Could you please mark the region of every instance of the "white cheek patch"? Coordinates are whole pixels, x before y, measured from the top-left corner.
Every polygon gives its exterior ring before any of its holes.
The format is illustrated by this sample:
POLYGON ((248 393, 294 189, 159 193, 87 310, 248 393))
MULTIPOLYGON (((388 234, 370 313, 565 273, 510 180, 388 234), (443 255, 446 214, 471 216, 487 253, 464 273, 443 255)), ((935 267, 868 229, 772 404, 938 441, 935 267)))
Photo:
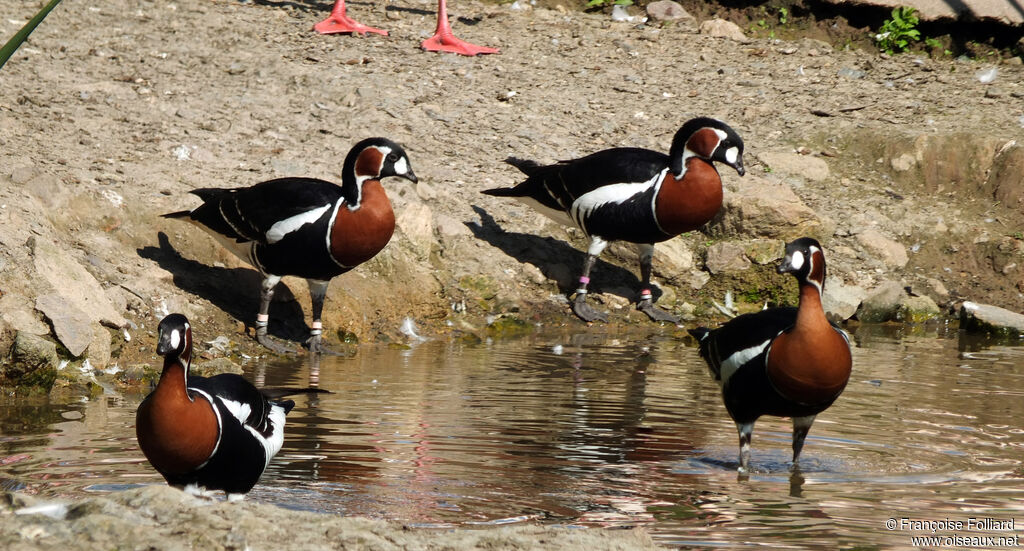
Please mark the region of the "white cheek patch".
POLYGON ((725 151, 725 157, 727 162, 731 164, 735 163, 738 157, 738 147, 732 147, 725 151))
POLYGON ((790 263, 791 267, 795 270, 800 270, 803 266, 805 259, 803 253, 800 251, 795 251, 792 255, 790 263))
POLYGON ((171 331, 170 337, 170 341, 172 349, 177 349, 181 342, 181 335, 177 329, 171 331))
POLYGON ((394 165, 394 169, 397 174, 403 175, 408 173, 408 162, 406 158, 402 156, 394 165))

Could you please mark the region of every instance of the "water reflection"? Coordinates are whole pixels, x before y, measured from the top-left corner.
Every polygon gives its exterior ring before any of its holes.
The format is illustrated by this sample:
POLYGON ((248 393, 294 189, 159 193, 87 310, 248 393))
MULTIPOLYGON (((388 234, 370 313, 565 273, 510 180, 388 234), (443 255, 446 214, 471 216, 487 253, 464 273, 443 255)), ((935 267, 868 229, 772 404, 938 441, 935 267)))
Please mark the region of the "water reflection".
MULTIPOLYGON (((300 398, 289 419, 285 446, 250 497, 292 508, 393 519, 420 526, 473 526, 535 521, 597 525, 646 525, 668 544, 721 546, 771 542, 793 546, 875 544, 908 546, 910 534, 886 531, 881 522, 893 515, 952 519, 976 514, 1009 519, 1024 505, 1022 453, 1024 446, 1024 353, 1023 349, 962 342, 945 328, 934 328, 920 334, 878 325, 857 328, 854 374, 844 395, 814 423, 798 471, 790 472, 789 421, 765 418, 759 422, 749 482, 736 481, 737 442, 717 388, 693 348, 669 335, 551 334, 518 341, 478 344, 427 342, 406 350, 364 346, 355 357, 264 363, 248 367, 248 376, 264 387, 320 385, 334 393, 300 398)), ((162 482, 143 461, 133 442, 134 412, 141 397, 107 397, 65 409, 21 404, 0 409, 0 487, 51 495, 112 491, 134 484, 162 482)))

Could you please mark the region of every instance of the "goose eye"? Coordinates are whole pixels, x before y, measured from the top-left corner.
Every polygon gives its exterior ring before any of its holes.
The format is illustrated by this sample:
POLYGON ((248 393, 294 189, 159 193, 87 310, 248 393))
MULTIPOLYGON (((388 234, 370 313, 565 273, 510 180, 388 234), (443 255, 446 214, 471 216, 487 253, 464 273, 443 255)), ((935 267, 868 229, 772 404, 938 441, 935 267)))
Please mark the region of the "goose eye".
POLYGON ((397 162, 399 158, 397 154, 393 153, 391 153, 387 155, 387 161, 391 163, 393 163, 397 162))

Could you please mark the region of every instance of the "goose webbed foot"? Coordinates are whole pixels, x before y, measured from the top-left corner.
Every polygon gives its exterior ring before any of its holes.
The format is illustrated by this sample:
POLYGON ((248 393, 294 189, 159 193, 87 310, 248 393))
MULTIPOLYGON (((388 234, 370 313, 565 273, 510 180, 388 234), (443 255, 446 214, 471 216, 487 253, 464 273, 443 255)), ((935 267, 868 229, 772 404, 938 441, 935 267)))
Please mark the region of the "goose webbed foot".
POLYGON ((679 318, 654 305, 652 299, 643 299, 637 305, 637 309, 646 314, 652 321, 661 322, 667 322, 677 324, 681 321, 679 318))
POLYGON ((257 327, 256 334, 256 339, 261 345, 278 354, 287 355, 293 355, 297 353, 297 350, 293 347, 279 342, 268 334, 266 325, 261 327, 257 327))
POLYGON ((306 342, 310 354, 313 355, 342 356, 343 354, 330 348, 323 344, 322 335, 321 334, 311 335, 306 342))
POLYGON ((588 304, 585 299, 585 295, 578 294, 576 299, 572 302, 572 310, 579 318, 586 322, 601 321, 607 323, 608 319, 606 314, 595 309, 588 304))

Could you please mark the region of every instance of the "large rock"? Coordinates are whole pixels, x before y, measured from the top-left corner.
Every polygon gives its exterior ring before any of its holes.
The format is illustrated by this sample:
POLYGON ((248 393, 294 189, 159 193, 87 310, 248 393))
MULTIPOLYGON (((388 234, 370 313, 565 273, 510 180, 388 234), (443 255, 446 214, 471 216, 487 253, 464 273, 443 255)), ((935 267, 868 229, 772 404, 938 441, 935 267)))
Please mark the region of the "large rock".
POLYGON ((847 285, 838 279, 827 278, 822 299, 824 311, 834 321, 844 321, 854 316, 862 302, 867 295, 867 291, 857 285, 847 285))
POLYGON ((1024 315, 1000 307, 972 302, 964 302, 960 311, 961 327, 969 331, 984 333, 1000 337, 1015 337, 1024 338, 1024 315))
POLYGON ((10 360, 6 362, 0 362, 0 386, 26 387, 37 388, 47 392, 52 387, 57 375, 58 357, 54 343, 42 337, 24 332, 18 332, 13 343, 10 360))
POLYGON ((422 258, 429 256, 432 246, 437 242, 433 233, 434 229, 433 214, 431 208, 425 204, 417 202, 409 202, 397 217, 396 224, 401 231, 409 240, 412 244, 416 253, 422 258))
POLYGON ((0 358, 8 357, 16 335, 16 330, 9 324, 0 317, 0 358))
POLYGON ((800 154, 788 151, 758 152, 758 157, 774 171, 790 175, 799 176, 811 181, 822 182, 829 178, 830 172, 827 162, 818 157, 800 154))
POLYGON ((713 37, 720 38, 724 38, 742 43, 747 43, 751 41, 744 34, 740 27, 734 23, 721 19, 713 19, 702 22, 699 27, 699 33, 713 37))
POLYGON ((782 259, 785 253, 785 244, 782 240, 774 239, 756 239, 749 242, 744 245, 745 254, 750 260, 759 265, 766 265, 782 259))
POLYGON ((40 320, 29 298, 17 293, 7 292, 0 299, 0 317, 15 330, 38 335, 45 335, 51 332, 47 324, 40 320))
POLYGON ((36 308, 46 316, 51 322, 57 337, 73 356, 80 358, 94 338, 94 323, 89 316, 63 297, 55 294, 45 294, 36 299, 36 308))
POLYGON ((52 286, 54 291, 87 315, 92 320, 116 327, 122 327, 126 323, 120 312, 116 311, 103 289, 93 276, 67 253, 48 240, 41 238, 36 238, 33 248, 35 271, 52 286))
POLYGON ((710 225, 711 232, 727 235, 737 235, 746 238, 770 238, 788 241, 799 237, 810 236, 823 240, 831 236, 834 230, 834 223, 826 218, 820 217, 797 196, 787 184, 749 174, 734 182, 734 191, 726 191, 722 211, 710 225))
POLYGON ((1024 145, 1011 140, 999 149, 995 157, 993 167, 987 178, 983 189, 991 194, 996 200, 1009 207, 1024 210, 1024 145))
POLYGON ((886 266, 890 268, 903 268, 909 260, 906 249, 903 245, 885 236, 880 232, 874 229, 868 229, 856 235, 857 241, 875 258, 879 260, 886 266))
POLYGON ((924 21, 959 19, 964 21, 991 20, 1006 24, 1019 26, 1024 24, 1024 15, 1019 2, 1003 0, 960 0, 953 2, 946 0, 826 0, 834 4, 880 6, 887 8, 894 8, 904 6, 915 8, 920 19, 924 21))
POLYGON ((940 316, 941 310, 934 300, 926 296, 905 296, 897 313, 897 320, 909 323, 922 323, 940 316))
POLYGON ((750 268, 751 263, 746 256, 744 246, 740 243, 727 241, 713 244, 707 250, 706 268, 713 274, 729 273, 741 271, 750 268))
POLYGON ((857 311, 857 317, 859 321, 867 323, 878 323, 895 320, 906 293, 903 285, 894 281, 888 281, 879 286, 864 299, 857 311))
POLYGON ((695 267, 694 258, 690 243, 683 239, 677 238, 656 244, 653 263, 653 270, 662 277, 666 279, 676 279, 682 277, 695 267))
POLYGON ((678 3, 672 0, 657 0, 646 5, 646 11, 649 17, 654 21, 676 21, 681 20, 684 22, 695 22, 695 18, 690 14, 678 3))

